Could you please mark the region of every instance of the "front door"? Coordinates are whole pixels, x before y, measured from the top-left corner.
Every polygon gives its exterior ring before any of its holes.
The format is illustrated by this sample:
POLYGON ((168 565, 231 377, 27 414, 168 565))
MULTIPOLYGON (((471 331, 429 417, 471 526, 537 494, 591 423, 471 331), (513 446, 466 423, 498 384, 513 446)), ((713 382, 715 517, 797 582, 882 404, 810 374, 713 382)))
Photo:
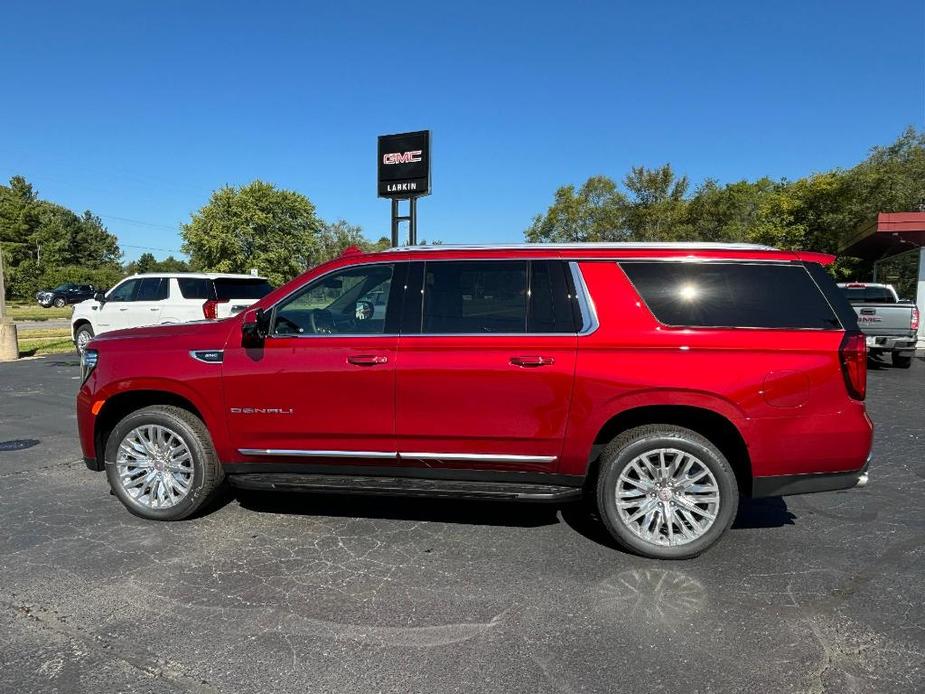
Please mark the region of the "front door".
POLYGON ((392 290, 394 273, 405 270, 402 264, 382 263, 355 266, 334 271, 315 280, 277 304, 273 309, 270 333, 261 348, 226 347, 223 366, 227 416, 232 440, 239 453, 237 460, 305 462, 395 461, 395 378, 397 337, 390 323, 398 318, 390 308, 392 290))
POLYGON ((101 333, 128 327, 128 316, 134 297, 141 282, 141 279, 129 279, 119 284, 110 291, 106 297, 106 301, 101 303, 97 308, 98 314, 96 321, 96 332, 101 333))
POLYGON ((477 467, 526 469, 555 472, 562 446, 571 399, 577 345, 575 307, 566 265, 558 261, 483 261, 428 261, 425 268, 416 263, 408 281, 422 274, 422 301, 417 313, 407 307, 399 348, 399 370, 397 376, 397 433, 399 450, 404 464, 434 467, 477 467))

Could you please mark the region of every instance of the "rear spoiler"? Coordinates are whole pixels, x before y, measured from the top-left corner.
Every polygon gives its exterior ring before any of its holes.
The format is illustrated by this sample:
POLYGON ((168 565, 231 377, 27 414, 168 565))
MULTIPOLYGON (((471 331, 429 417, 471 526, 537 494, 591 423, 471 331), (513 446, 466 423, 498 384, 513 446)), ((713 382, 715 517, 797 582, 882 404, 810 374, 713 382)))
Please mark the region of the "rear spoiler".
POLYGON ((817 263, 823 266, 828 266, 834 263, 836 259, 835 255, 825 253, 808 251, 800 251, 795 253, 801 262, 808 262, 817 263))

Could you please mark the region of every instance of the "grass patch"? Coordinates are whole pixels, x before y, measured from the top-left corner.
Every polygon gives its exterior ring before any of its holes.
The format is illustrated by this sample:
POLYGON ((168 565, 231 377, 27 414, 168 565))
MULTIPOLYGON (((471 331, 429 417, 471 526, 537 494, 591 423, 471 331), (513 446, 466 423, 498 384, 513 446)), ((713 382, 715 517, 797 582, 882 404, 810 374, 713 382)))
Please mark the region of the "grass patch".
POLYGON ((70 338, 71 334, 69 328, 46 328, 18 328, 18 334, 19 340, 29 339, 70 338))
POLYGON ((31 338, 19 339, 19 357, 37 356, 41 356, 53 354, 76 353, 76 349, 71 339, 68 337, 64 338, 31 338))
POLYGON ((7 314, 15 321, 42 321, 54 319, 68 319, 72 316, 73 306, 66 306, 60 309, 53 307, 46 309, 35 303, 28 304, 20 303, 13 304, 7 303, 6 308, 7 314))

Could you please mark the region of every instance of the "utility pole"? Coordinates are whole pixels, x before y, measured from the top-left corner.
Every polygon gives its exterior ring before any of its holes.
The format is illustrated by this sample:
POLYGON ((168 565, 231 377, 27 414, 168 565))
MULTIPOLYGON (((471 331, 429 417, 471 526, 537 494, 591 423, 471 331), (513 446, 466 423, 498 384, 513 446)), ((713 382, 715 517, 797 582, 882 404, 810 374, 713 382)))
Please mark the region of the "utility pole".
POLYGON ((5 283, 3 257, 2 245, 0 245, 0 361, 12 361, 18 359, 18 345, 17 330, 15 324, 8 318, 6 310, 5 291, 5 283))

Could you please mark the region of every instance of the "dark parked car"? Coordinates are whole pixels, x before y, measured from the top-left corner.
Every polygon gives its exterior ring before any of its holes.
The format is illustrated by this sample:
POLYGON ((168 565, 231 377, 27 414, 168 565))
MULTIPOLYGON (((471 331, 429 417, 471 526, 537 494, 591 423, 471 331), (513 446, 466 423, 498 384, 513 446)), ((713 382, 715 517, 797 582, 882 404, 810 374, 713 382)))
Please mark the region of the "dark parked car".
POLYGON ((42 290, 36 294, 36 298, 39 304, 46 308, 54 306, 59 308, 69 304, 75 304, 93 298, 95 291, 93 285, 85 284, 63 283, 50 290, 42 290))

